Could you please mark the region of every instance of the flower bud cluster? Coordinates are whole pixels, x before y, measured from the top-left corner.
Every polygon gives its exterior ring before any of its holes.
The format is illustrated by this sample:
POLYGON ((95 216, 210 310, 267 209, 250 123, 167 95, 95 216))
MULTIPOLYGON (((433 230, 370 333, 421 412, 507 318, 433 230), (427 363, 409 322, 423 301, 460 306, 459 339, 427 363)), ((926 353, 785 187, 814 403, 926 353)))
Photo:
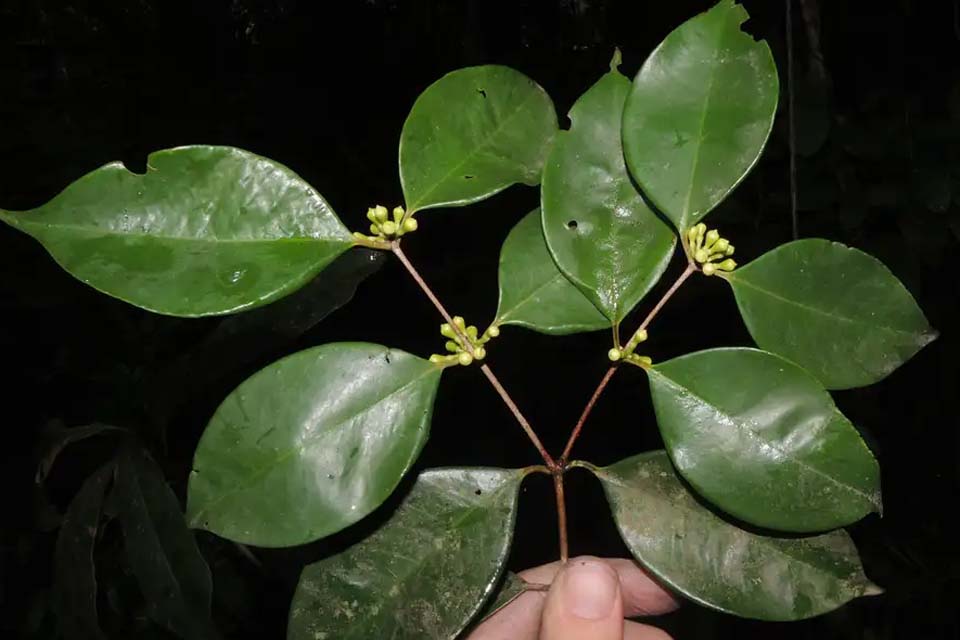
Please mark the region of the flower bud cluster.
POLYGON ((737 267, 736 263, 731 257, 734 253, 734 246, 726 239, 721 237, 716 229, 707 230, 706 224, 700 223, 687 230, 687 238, 690 254, 696 263, 701 264, 701 271, 706 275, 713 275, 718 271, 732 271, 737 267))
POLYGON ((448 339, 445 345, 448 354, 432 354, 429 359, 431 363, 447 365, 456 364, 468 366, 475 360, 483 360, 486 355, 485 344, 500 334, 499 328, 495 325, 491 325, 482 335, 478 334, 478 328, 473 325, 466 325, 465 320, 458 315, 452 318, 455 327, 448 323, 441 324, 440 333, 448 339))
POLYGON ((406 216, 404 208, 399 206, 394 208, 391 217, 388 212, 387 208, 380 205, 368 209, 367 216, 371 223, 370 227, 371 235, 366 235, 359 232, 354 232, 354 237, 362 241, 391 241, 416 230, 418 226, 417 220, 411 216, 406 216))
POLYGON ((625 346, 621 347, 613 347, 608 352, 608 357, 613 363, 622 360, 629 363, 644 367, 648 367, 652 365, 652 361, 650 357, 635 354, 634 352, 638 345, 647 340, 648 334, 646 330, 640 330, 634 334, 625 346))

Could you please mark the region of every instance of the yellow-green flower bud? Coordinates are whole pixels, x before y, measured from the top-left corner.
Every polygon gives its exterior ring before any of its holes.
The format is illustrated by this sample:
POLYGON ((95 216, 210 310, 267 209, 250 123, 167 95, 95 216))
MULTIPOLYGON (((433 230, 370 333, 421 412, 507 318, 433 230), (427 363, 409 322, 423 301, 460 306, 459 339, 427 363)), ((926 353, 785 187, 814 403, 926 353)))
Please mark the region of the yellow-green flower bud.
POLYGON ((737 265, 733 259, 728 258, 722 262, 717 265, 717 268, 724 271, 731 271, 735 269, 737 265))
POLYGON ((498 326, 492 324, 484 333, 492 338, 496 338, 500 335, 500 331, 498 326))
POLYGON ((703 274, 707 276, 711 276, 716 273, 717 267, 714 263, 707 263, 703 265, 702 270, 703 274))
POLYGON ((638 344, 647 340, 649 335, 645 329, 636 333, 632 340, 631 340, 634 344, 638 344))
POLYGON ((374 213, 377 221, 381 223, 381 224, 387 221, 388 217, 388 211, 385 207, 381 205, 377 205, 374 209, 374 213))
POLYGON ((469 366, 474 360, 473 356, 469 353, 464 351, 459 354, 458 359, 460 365, 465 366, 469 366))
POLYGON ((405 212, 403 208, 398 206, 393 209, 393 215, 394 221, 399 225, 403 219, 405 212))
POLYGON ((397 224, 390 220, 386 220, 388 221, 383 222, 381 226, 385 235, 392 236, 396 234, 397 230, 397 224))
POLYGON ((720 238, 719 232, 715 228, 706 233, 705 238, 705 245, 704 245, 706 249, 711 249, 713 246, 720 238))
POLYGON ((429 357, 429 361, 434 364, 438 364, 444 361, 446 357, 438 354, 433 354, 429 357))
POLYGON ((486 353, 485 348, 481 346, 474 349, 474 354, 477 361, 485 359, 486 353))
POLYGON ((608 357, 610 361, 615 362, 620 360, 622 356, 622 352, 618 348, 614 347, 608 351, 608 357))
POLYGON ((466 328, 465 321, 463 317, 459 316, 455 316, 452 318, 454 323, 461 331, 461 332, 465 332, 466 328))
POLYGON ((455 339, 458 337, 456 333, 453 329, 449 323, 443 323, 440 329, 440 333, 444 336, 448 338, 455 339))
POLYGON ((379 225, 375 223, 372 223, 369 228, 372 234, 378 236, 382 233, 381 229, 379 225))
POLYGON ((445 344, 445 348, 452 353, 458 353, 461 349, 460 345, 456 342, 452 340, 448 340, 445 344))
POLYGON ((694 259, 700 263, 704 263, 708 261, 709 257, 709 252, 704 249, 697 249, 694 254, 694 259))
POLYGON ((466 328, 465 332, 471 341, 476 341, 478 334, 478 330, 476 326, 471 325, 466 328))
POLYGON ((725 255, 729 256, 733 255, 735 251, 735 247, 733 245, 729 245, 726 249, 725 251, 725 255))
POLYGON ((695 226, 687 229, 687 236, 688 244, 692 246, 695 244, 697 237, 697 227, 695 226))
POLYGON ((416 231, 418 227, 418 221, 414 218, 410 217, 403 221, 402 227, 404 232, 411 232, 416 231))
POLYGON ((368 208, 366 215, 367 219, 376 224, 377 220, 374 208, 368 208))
POLYGON ((710 248, 712 252, 717 253, 725 253, 729 245, 728 239, 721 238, 710 248))

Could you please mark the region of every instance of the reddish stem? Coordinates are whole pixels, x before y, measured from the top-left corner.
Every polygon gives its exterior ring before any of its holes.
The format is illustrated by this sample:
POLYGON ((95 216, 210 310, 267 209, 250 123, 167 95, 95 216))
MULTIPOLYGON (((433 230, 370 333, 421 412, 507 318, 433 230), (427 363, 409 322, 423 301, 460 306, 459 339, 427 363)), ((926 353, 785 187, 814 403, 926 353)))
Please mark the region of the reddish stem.
POLYGON ((569 555, 568 546, 567 523, 564 489, 563 478, 564 469, 560 468, 553 473, 553 475, 557 506, 558 527, 560 558, 562 563, 566 563, 569 555))

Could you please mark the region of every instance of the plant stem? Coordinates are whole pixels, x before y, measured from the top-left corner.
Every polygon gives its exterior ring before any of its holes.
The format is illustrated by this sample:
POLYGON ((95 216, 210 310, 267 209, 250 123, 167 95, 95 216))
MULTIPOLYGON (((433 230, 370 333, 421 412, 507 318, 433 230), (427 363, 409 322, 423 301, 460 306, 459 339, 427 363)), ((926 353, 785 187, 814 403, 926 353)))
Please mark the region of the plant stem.
MULTIPOLYGON (((520 411, 516 404, 487 364, 482 364, 481 370, 516 419, 543 459, 548 469, 552 472, 559 468, 556 462, 548 453, 532 427, 520 411)), ((466 349, 474 356, 476 355, 470 340, 453 321, 452 317, 401 249, 399 241, 392 241, 391 249, 414 280, 420 287, 444 319, 460 337, 466 349)))
POLYGON ((566 563, 569 555, 567 529, 567 522, 563 478, 564 469, 558 468, 553 474, 554 483, 557 505, 558 528, 560 557, 562 563, 566 563))
MULTIPOLYGON (((584 409, 570 436, 558 463, 561 468, 565 469, 574 444, 578 438, 585 423, 599 398, 612 378, 618 367, 614 365, 609 368, 601 380, 584 409)), ((648 327, 651 322, 680 287, 697 269, 694 263, 690 262, 683 272, 665 293, 649 313, 635 332, 634 336, 648 327)))

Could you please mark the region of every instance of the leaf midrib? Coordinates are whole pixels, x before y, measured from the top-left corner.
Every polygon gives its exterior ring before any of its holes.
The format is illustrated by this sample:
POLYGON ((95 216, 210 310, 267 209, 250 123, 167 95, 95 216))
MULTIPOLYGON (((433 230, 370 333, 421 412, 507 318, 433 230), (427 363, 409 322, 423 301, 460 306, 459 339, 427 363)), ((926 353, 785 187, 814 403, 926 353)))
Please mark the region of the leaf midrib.
POLYGON ((746 424, 736 419, 688 388, 668 377, 660 371, 654 369, 650 371, 657 375, 669 385, 676 389, 684 391, 698 401, 738 427, 738 430, 750 436, 763 447, 770 449, 794 464, 814 474, 822 477, 839 487, 846 489, 866 500, 868 504, 875 506, 874 498, 864 493, 860 490, 837 479, 807 462, 789 455, 774 444, 766 441, 746 424))
POLYGON ((251 474, 247 474, 248 481, 241 486, 234 485, 234 489, 221 494, 216 499, 211 501, 203 508, 194 514, 190 521, 195 522, 204 514, 210 513, 212 509, 225 500, 246 491, 256 484, 261 478, 279 466, 305 446, 345 424, 350 422, 413 385, 419 382, 424 378, 439 371, 436 367, 431 366, 417 377, 392 391, 371 404, 366 405, 360 410, 332 424, 330 428, 318 430, 314 436, 305 440, 298 446, 290 447, 281 454, 262 466, 251 474))
MULTIPOLYGON (((770 549, 789 560, 806 566, 820 574, 839 582, 845 581, 835 577, 824 568, 811 563, 807 560, 790 554, 781 547, 771 542, 768 537, 754 534, 738 528, 738 531, 743 531, 749 535, 765 548, 770 549)), ((633 486, 621 481, 619 476, 605 472, 604 477, 609 484, 621 487, 627 491, 640 493, 645 497, 651 496, 651 491, 642 491, 633 486)), ((675 507, 676 503, 660 498, 659 502, 675 507)), ((697 511, 684 506, 684 511, 697 515, 697 511)), ((724 522, 728 526, 735 528, 734 526, 724 522)), ((656 500, 658 496, 653 492, 656 500)), ((820 535, 832 535, 828 533, 820 535)))
POLYGON ((423 192, 416 202, 408 205, 408 214, 418 211, 426 198, 432 194, 455 174, 459 173, 462 169, 475 155, 488 146, 492 146, 492 142, 523 109, 539 93, 535 86, 532 91, 516 106, 514 110, 508 113, 491 133, 486 140, 476 146, 468 153, 440 179, 427 190, 423 192))
POLYGON ((733 285, 740 284, 759 292, 781 302, 815 314, 839 321, 871 329, 878 329, 897 334, 902 334, 910 336, 915 335, 918 331, 903 329, 882 324, 872 324, 862 320, 838 314, 791 299, 782 296, 774 292, 759 286, 746 279, 731 274, 728 278, 733 285))

